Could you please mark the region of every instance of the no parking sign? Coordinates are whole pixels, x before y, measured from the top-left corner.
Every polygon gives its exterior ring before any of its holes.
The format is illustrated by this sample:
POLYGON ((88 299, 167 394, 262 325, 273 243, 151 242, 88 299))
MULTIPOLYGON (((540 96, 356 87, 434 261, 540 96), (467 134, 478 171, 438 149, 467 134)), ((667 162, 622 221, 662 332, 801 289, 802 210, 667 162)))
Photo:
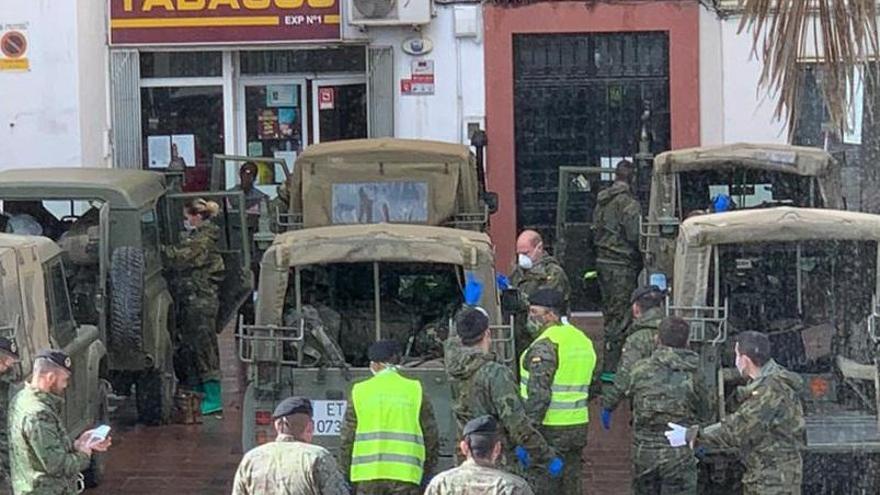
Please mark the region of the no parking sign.
POLYGON ((28 50, 27 24, 5 24, 0 26, 0 71, 26 71, 30 69, 29 60, 27 56, 28 50))

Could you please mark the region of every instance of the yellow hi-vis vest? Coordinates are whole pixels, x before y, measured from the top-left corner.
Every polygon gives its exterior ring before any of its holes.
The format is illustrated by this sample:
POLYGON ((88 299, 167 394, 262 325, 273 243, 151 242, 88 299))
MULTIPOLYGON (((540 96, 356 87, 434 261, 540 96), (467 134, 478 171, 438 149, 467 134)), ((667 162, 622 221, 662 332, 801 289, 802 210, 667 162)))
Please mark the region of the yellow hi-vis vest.
POLYGON ((352 402, 357 420, 351 463, 350 478, 352 482, 380 480, 392 480, 420 484, 422 479, 425 450, 420 422, 420 414, 422 398, 422 387, 420 381, 404 378, 392 367, 365 381, 355 384, 352 390, 352 402))
MULTIPOLYGON (((596 355, 591 341, 582 331, 570 324, 558 324, 545 329, 542 333, 532 344, 543 339, 548 339, 557 345, 558 353, 558 366, 553 379, 551 391, 551 401, 541 424, 549 426, 571 426, 589 423, 588 405, 589 389, 596 361, 596 355)), ((531 345, 520 357, 520 394, 523 399, 528 399, 528 388, 529 374, 525 361, 526 356, 531 348, 531 345)))

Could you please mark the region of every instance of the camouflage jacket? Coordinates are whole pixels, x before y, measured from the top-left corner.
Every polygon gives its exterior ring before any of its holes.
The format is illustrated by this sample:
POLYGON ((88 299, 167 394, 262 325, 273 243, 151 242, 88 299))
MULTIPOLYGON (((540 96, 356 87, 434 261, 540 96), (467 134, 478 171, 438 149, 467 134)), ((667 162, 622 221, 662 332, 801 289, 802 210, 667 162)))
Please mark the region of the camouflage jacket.
POLYGON ((51 495, 64 495, 77 493, 76 482, 80 472, 86 469, 91 461, 89 456, 75 450, 64 424, 63 398, 52 394, 40 391, 27 384, 13 399, 9 414, 9 431, 11 470, 13 489, 16 494, 51 495))
MULTIPOLYGON (((423 438, 426 456, 423 468, 423 479, 427 479, 435 473, 439 457, 440 443, 439 432, 430 398, 423 392, 419 420, 423 438)), ((340 441, 339 464, 346 480, 350 475, 351 462, 357 426, 357 418, 353 404, 349 399, 347 406, 341 431, 340 441)))
POLYGON ((597 263, 627 264, 641 263, 641 255, 639 245, 639 227, 641 212, 641 207, 632 193, 628 184, 615 181, 613 185, 599 192, 593 216, 594 243, 597 251, 597 263))
POLYGON ((689 350, 660 346, 647 358, 636 363, 623 382, 618 382, 623 390, 624 394, 632 400, 634 437, 635 443, 642 446, 660 448, 670 448, 664 433, 668 428, 667 423, 671 422, 679 424, 696 424, 706 419, 709 412, 709 393, 702 380, 699 368, 699 354, 689 350))
POLYGON ((549 255, 544 255, 530 269, 526 270, 517 265, 512 270, 510 278, 511 285, 522 293, 524 305, 523 310, 528 310, 528 298, 539 289, 548 288, 558 290, 564 294, 567 309, 570 300, 571 288, 568 278, 560 264, 555 258, 549 255))
POLYGON ((758 376, 745 387, 747 398, 734 413, 727 415, 719 422, 699 430, 696 438, 697 444, 738 449, 740 457, 746 468, 743 478, 743 484, 756 484, 767 478, 775 478, 778 471, 789 469, 801 469, 801 450, 805 444, 805 423, 802 404, 798 395, 803 384, 801 377, 785 369, 771 359, 762 367, 758 376))
POLYGON ((279 435, 275 442, 262 445, 253 449, 245 454, 236 472, 232 495, 349 495, 349 489, 331 453, 322 447, 298 441, 287 435, 279 435))
POLYGON ((499 423, 504 456, 501 463, 506 466, 515 458, 512 457, 515 446, 521 445, 539 462, 547 461, 556 455, 526 414, 519 393, 517 384, 510 369, 495 360, 493 354, 484 352, 481 348, 463 346, 457 337, 448 338, 444 346, 444 363, 451 383, 453 403, 452 407, 457 425, 457 439, 461 440, 461 433, 464 426, 470 420, 483 415, 493 415, 499 423))
MULTIPOLYGON (((569 426, 547 426, 542 424, 551 402, 552 386, 559 362, 558 357, 558 345, 546 338, 535 341, 525 352, 522 361, 528 370, 528 399, 524 400, 524 406, 526 414, 535 424, 540 425, 540 431, 553 447, 561 451, 569 451, 581 448, 586 445, 586 429, 583 425, 569 426)), ((589 380, 592 382, 593 369, 589 380)))
POLYGON ((220 234, 219 227, 213 223, 206 220, 197 228, 191 231, 182 233, 180 244, 173 246, 162 246, 162 251, 164 255, 167 269, 175 272, 174 279, 178 288, 188 294, 216 294, 219 285, 223 279, 225 266, 217 244, 220 234))
POLYGON ((12 374, 8 372, 0 377, 0 493, 11 491, 10 476, 8 423, 9 395, 11 386, 8 376, 12 374))
POLYGON ((468 459, 458 467, 440 473, 428 485, 425 495, 533 495, 533 491, 525 480, 520 477, 496 468, 479 465, 473 459, 468 459))
POLYGON ((628 331, 616 372, 614 382, 607 391, 603 390, 602 401, 602 407, 611 410, 615 409, 622 398, 624 393, 624 383, 629 383, 629 375, 633 367, 638 361, 650 357, 656 348, 656 336, 659 325, 663 318, 663 313, 660 308, 651 308, 640 319, 634 322, 628 331))

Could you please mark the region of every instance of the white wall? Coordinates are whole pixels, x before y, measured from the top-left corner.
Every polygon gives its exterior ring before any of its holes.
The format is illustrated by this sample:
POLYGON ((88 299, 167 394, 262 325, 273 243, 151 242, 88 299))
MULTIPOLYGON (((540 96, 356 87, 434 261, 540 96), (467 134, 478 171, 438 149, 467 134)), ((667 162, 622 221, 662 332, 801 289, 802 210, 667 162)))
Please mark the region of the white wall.
POLYGON ((739 17, 731 17, 720 21, 714 13, 703 8, 700 17, 700 88, 701 110, 701 142, 703 146, 740 142, 771 143, 787 143, 787 127, 784 122, 774 118, 775 97, 758 86, 763 65, 760 60, 752 54, 752 36, 747 31, 737 35, 739 17))
MULTIPOLYGON (((428 25, 422 27, 421 34, 433 41, 433 51, 421 57, 410 56, 401 49, 405 40, 419 34, 410 27, 372 27, 363 32, 346 24, 343 36, 347 39, 369 39, 375 46, 390 46, 394 48, 395 120, 395 136, 402 138, 418 138, 467 143, 469 138, 465 134, 465 126, 468 121, 484 122, 485 110, 482 30, 482 21, 478 18, 476 23, 479 33, 476 38, 455 38, 453 6, 435 5, 436 15, 428 25), (410 77, 412 61, 420 58, 433 60, 435 72, 435 94, 428 96, 400 95, 400 79, 410 77)), ((480 5, 461 5, 457 8, 471 8, 480 16, 480 5)))
POLYGON ((87 2, 95 8, 84 9, 78 0, 3 0, 0 4, 0 23, 28 23, 29 56, 31 68, 30 72, 0 72, 0 158, 0 169, 33 166, 64 166, 99 165, 103 153, 101 136, 106 122, 104 46, 104 2, 87 2), (77 21, 85 21, 80 32, 77 27, 77 21))

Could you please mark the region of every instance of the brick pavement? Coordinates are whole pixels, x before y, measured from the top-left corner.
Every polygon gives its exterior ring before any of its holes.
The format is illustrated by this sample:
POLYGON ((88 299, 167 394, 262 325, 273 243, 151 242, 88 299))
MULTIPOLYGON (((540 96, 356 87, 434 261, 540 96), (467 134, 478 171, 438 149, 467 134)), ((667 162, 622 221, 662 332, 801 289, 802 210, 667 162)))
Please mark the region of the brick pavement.
MULTIPOLYGON (((186 494, 229 494, 235 469, 241 457, 240 441, 241 399, 244 388, 243 372, 235 354, 234 338, 231 326, 220 337, 221 360, 223 364, 224 415, 204 418, 202 425, 172 425, 161 427, 149 427, 134 424, 135 414, 132 399, 125 402, 113 417, 114 443, 108 461, 106 481, 99 488, 87 492, 95 495, 186 494)), ((591 423, 589 431, 589 444, 585 452, 585 484, 588 494, 628 495, 630 491, 630 433, 628 408, 623 403, 615 413, 610 433, 601 429, 599 405, 593 403, 591 407, 591 423)), ((575 317, 575 323, 590 334, 598 353, 602 347, 601 317, 575 317)))

